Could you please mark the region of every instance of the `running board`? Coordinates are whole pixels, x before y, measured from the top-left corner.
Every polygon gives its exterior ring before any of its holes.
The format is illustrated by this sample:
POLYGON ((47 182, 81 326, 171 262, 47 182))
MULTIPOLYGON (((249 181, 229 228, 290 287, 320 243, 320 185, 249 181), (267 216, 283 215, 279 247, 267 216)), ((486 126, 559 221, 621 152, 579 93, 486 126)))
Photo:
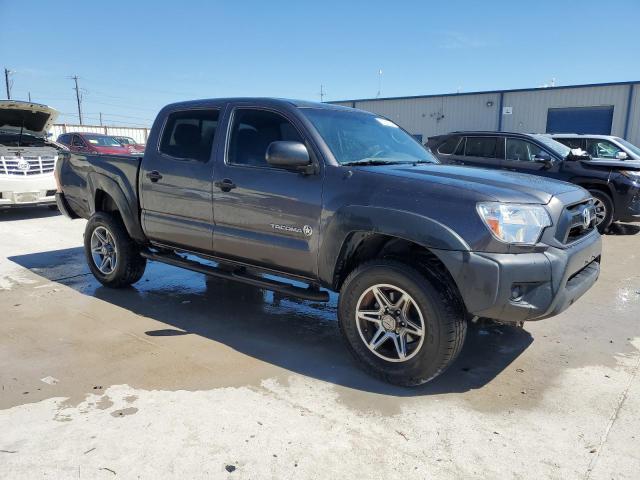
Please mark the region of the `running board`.
POLYGON ((148 251, 143 251, 139 254, 145 258, 211 276, 235 281, 251 285, 256 287, 307 300, 322 302, 329 302, 329 293, 312 287, 304 288, 295 286, 288 283, 267 279, 241 271, 229 271, 218 268, 187 259, 175 254, 161 254, 148 251))

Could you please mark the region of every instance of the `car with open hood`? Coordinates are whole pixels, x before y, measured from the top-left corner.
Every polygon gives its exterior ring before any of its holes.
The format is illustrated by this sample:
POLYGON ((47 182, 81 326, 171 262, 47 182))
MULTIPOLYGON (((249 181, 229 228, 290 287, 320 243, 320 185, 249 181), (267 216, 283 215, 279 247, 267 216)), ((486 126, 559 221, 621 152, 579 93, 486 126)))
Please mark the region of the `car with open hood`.
POLYGON ((60 152, 65 147, 47 139, 47 132, 57 117, 57 111, 49 106, 35 103, 3 99, 0 103, 0 209, 19 206, 55 205, 55 196, 56 186, 54 178, 54 169, 60 152))

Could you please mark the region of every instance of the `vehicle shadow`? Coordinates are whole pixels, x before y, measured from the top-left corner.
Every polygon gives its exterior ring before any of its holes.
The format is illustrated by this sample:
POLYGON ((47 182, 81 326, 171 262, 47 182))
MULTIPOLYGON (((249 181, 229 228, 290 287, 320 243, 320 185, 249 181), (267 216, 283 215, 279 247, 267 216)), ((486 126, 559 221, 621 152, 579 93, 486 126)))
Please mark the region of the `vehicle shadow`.
POLYGON ((608 235, 637 235, 640 231, 640 225, 636 224, 620 223, 613 223, 608 229, 606 233, 608 235))
POLYGON ((207 278, 202 275, 154 262, 149 263, 145 277, 133 287, 117 290, 102 287, 88 272, 82 247, 10 257, 12 261, 51 281, 66 285, 82 293, 163 323, 168 327, 145 332, 150 337, 168 337, 194 334, 226 345, 242 353, 296 373, 359 390, 402 397, 463 392, 480 388, 488 383, 514 361, 534 341, 527 331, 516 327, 470 325, 462 353, 449 370, 429 384, 411 389, 392 386, 372 378, 359 369, 343 344, 336 320, 336 295, 332 295, 329 303, 325 304, 283 297, 248 286, 219 279, 207 278))
POLYGON ((24 220, 29 219, 41 218, 57 216, 62 214, 56 209, 50 208, 47 206, 42 206, 38 207, 24 207, 0 209, 0 221, 24 220))

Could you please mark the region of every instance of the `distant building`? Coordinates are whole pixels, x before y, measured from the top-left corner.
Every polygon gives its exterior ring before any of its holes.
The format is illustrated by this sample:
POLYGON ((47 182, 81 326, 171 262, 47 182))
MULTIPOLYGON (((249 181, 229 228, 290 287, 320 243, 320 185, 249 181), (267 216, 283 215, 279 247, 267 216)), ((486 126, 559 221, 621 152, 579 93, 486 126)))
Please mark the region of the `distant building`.
POLYGON ((362 109, 388 117, 425 143, 428 137, 458 130, 475 130, 550 133, 587 133, 610 134, 622 137, 640 146, 640 81, 595 84, 448 94, 336 101, 331 103, 362 109))

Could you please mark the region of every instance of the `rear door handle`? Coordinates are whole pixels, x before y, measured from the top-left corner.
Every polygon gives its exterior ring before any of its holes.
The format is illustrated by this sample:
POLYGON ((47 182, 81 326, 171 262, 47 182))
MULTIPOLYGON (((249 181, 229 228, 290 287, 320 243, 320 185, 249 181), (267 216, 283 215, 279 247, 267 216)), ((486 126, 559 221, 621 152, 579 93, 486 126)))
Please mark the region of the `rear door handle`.
POLYGON ((154 182, 154 183, 163 178, 163 176, 157 171, 154 170, 149 172, 145 175, 152 181, 150 182, 154 182))
POLYGON ((214 185, 224 192, 228 192, 233 189, 236 188, 236 184, 232 182, 233 181, 227 178, 228 179, 222 179, 224 180, 214 182, 214 185))

